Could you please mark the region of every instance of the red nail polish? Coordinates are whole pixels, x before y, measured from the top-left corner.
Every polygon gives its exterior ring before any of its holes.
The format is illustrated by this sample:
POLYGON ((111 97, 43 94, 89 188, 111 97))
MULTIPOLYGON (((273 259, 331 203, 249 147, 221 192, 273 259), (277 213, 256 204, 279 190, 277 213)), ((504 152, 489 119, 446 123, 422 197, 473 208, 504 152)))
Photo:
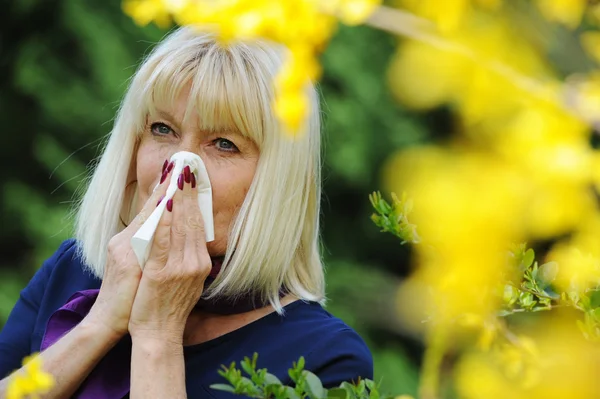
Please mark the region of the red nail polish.
POLYGON ((189 166, 185 166, 184 171, 184 177, 185 183, 190 183, 191 180, 190 179, 191 171, 189 166))
POLYGON ((184 182, 184 178, 183 174, 180 174, 177 181, 178 188, 181 190, 183 190, 184 182))
POLYGON ((173 201, 174 200, 170 199, 167 201, 166 208, 169 212, 172 212, 173 205, 173 201))
POLYGON ((167 173, 170 173, 174 166, 174 162, 170 162, 167 168, 167 173))
POLYGON ((163 194, 158 201, 156 206, 157 206, 161 203, 165 196, 163 194))
POLYGON ((191 173, 190 179, 191 181, 191 188, 195 188, 196 186, 196 181, 195 174, 191 173))
POLYGON ((165 180, 168 174, 168 172, 164 172, 166 173, 163 173, 161 177, 159 185, 160 184, 162 184, 165 180))
POLYGON ((168 165, 169 161, 167 160, 165 160, 163 165, 162 168, 162 173, 164 174, 168 165))

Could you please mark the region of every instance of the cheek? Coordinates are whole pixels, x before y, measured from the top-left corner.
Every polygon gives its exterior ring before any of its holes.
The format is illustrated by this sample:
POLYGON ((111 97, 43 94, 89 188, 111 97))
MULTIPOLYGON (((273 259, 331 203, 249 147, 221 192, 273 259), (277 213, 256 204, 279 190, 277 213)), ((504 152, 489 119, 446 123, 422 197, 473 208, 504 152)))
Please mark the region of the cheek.
POLYGON ((243 203, 250 187, 254 173, 252 168, 244 170, 237 169, 232 173, 216 173, 211 176, 211 183, 213 191, 213 210, 216 223, 225 224, 219 228, 228 228, 233 218, 243 203))
POLYGON ((154 146, 147 142, 142 141, 138 150, 136 161, 136 177, 138 188, 138 209, 141 209, 141 205, 144 204, 149 197, 160 178, 163 164, 168 155, 166 151, 162 151, 160 146, 154 146))

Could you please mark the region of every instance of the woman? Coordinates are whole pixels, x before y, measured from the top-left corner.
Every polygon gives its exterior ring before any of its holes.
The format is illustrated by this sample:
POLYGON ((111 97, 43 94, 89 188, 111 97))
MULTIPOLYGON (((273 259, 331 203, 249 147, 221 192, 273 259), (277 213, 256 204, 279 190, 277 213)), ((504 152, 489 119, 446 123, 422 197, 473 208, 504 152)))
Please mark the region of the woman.
POLYGON ((47 397, 134 398, 228 398, 231 394, 209 389, 210 384, 224 382, 217 372, 220 367, 258 352, 260 369, 265 367, 287 384, 291 384, 287 371, 300 356, 305 356, 307 368, 319 376, 327 388, 361 378, 372 378, 372 357, 357 333, 321 308, 324 298, 324 276, 318 249, 320 178, 319 114, 315 89, 310 87, 312 110, 303 135, 293 141, 284 136, 270 108, 273 97, 272 80, 282 62, 282 49, 260 42, 238 43, 222 48, 211 36, 183 27, 166 38, 148 57, 134 76, 119 112, 109 140, 77 212, 75 239, 64 242, 24 289, 0 337, 0 398, 5 394, 8 376, 27 354, 41 350, 45 368, 54 375, 57 383, 47 397), (205 242, 203 223, 198 204, 195 177, 188 169, 178 178, 179 189, 166 207, 142 273, 129 241, 160 200, 171 177, 170 157, 181 150, 196 153, 203 159, 213 189, 214 241, 205 242))

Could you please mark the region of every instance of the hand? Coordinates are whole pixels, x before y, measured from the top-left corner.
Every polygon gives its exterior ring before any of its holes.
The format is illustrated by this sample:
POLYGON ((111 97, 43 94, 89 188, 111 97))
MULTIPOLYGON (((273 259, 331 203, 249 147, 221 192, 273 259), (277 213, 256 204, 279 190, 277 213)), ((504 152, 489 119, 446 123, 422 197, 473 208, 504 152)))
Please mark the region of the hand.
POLYGON ((154 210, 160 198, 165 195, 169 180, 168 172, 164 180, 150 197, 138 215, 124 230, 112 237, 108 244, 107 257, 102 283, 99 294, 95 303, 85 320, 95 325, 106 328, 109 333, 113 334, 115 339, 119 339, 127 333, 130 314, 141 277, 142 272, 136 256, 130 244, 131 239, 147 218, 154 210))
POLYGON ((146 338, 178 345, 182 344, 183 334, 188 317, 202 294, 205 279, 209 275, 212 265, 206 244, 204 226, 198 203, 198 193, 195 187, 195 177, 190 173, 189 168, 185 168, 178 181, 180 190, 175 193, 171 204, 167 204, 167 210, 163 214, 155 235, 149 258, 145 266, 133 306, 129 323, 129 331, 133 340, 146 338))

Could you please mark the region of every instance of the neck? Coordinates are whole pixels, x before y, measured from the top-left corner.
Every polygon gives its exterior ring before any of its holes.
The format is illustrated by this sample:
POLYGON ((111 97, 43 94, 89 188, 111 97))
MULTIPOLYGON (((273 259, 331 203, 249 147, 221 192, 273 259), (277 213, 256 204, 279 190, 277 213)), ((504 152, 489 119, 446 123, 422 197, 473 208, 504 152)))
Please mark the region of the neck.
MULTIPOLYGON (((224 315, 207 312, 199 308, 194 309, 188 318, 183 336, 184 346, 196 345, 212 340, 250 324, 274 312, 274 309, 269 305, 264 307, 241 313, 224 315)), ((295 301, 297 299, 291 296, 285 296, 281 301, 283 307, 295 301)))

